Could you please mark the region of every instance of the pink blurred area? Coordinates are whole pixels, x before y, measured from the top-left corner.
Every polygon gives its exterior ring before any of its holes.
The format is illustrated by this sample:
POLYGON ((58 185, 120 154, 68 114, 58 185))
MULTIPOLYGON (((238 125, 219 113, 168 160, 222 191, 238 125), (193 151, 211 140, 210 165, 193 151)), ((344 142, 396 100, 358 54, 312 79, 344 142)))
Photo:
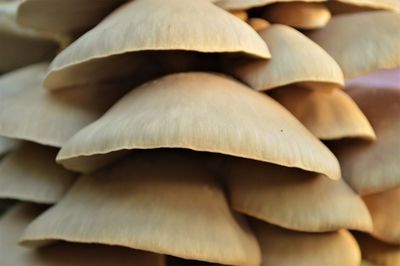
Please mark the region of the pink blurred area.
POLYGON ((394 69, 382 70, 369 74, 369 75, 350 80, 346 81, 345 87, 349 87, 356 86, 360 87, 377 88, 389 88, 400 89, 400 68, 396 68, 394 69))

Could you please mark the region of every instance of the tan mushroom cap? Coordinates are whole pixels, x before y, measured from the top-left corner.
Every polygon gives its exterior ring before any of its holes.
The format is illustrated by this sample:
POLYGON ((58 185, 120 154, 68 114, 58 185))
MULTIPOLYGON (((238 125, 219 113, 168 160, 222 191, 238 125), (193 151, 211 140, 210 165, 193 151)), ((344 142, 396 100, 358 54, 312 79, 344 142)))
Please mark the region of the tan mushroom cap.
POLYGON ((359 196, 351 190, 343 180, 334 181, 329 179, 325 176, 296 169, 283 167, 250 160, 233 159, 226 164, 225 180, 229 192, 231 205, 234 210, 273 224, 296 231, 317 232, 333 231, 344 228, 366 231, 372 231, 372 222, 367 208, 359 196))
MULTIPOLYGON (((336 2, 343 3, 343 4, 352 5, 357 7, 375 9, 381 9, 388 10, 396 12, 400 12, 400 2, 397 0, 336 0, 336 2)), ((333 2, 335 1, 330 1, 333 2)))
POLYGON ((136 0, 127 3, 115 11, 94 28, 81 37, 60 53, 51 64, 49 73, 44 82, 45 86, 51 89, 70 86, 79 83, 119 77, 141 71, 142 63, 134 62, 136 61, 134 52, 147 51, 190 51, 208 53, 242 53, 252 57, 264 58, 270 58, 268 47, 253 29, 243 21, 219 8, 208 1, 169 0, 167 5, 164 0, 136 0), (82 72, 92 76, 81 77, 82 72), (97 69, 107 69, 98 73, 97 69), (125 69, 127 64, 134 64, 125 69))
POLYGON ((231 79, 213 74, 197 72, 170 75, 147 83, 127 94, 101 118, 76 134, 61 150, 57 158, 59 162, 68 168, 85 172, 91 171, 100 166, 93 163, 100 157, 107 157, 110 152, 137 149, 170 148, 181 148, 218 153, 259 160, 323 173, 334 179, 340 179, 340 167, 335 157, 322 143, 309 132, 286 110, 268 96, 257 92, 231 79))
POLYGON ((145 250, 190 259, 200 260, 232 265, 259 265, 261 257, 257 241, 243 218, 232 213, 221 188, 209 173, 189 155, 158 151, 146 151, 121 162, 94 175, 82 177, 60 202, 32 223, 22 238, 23 244, 40 245, 50 240, 63 240, 75 242, 109 244, 145 250))
POLYGON ((374 131, 369 122, 357 105, 346 93, 338 89, 334 90, 330 93, 319 90, 312 90, 305 88, 291 86, 278 89, 273 92, 273 98, 276 100, 292 113, 299 121, 317 137, 324 140, 329 140, 345 138, 360 138, 370 140, 376 139, 374 131))
POLYGON ((379 193, 370 195, 363 197, 363 199, 367 206, 371 214, 374 229, 372 233, 374 237, 379 239, 388 243, 396 244, 400 244, 400 213, 399 209, 400 203, 400 187, 379 193))
POLYGON ((233 73, 242 80, 255 89, 260 91, 267 90, 294 83, 298 83, 308 87, 319 89, 325 88, 330 89, 338 88, 344 85, 343 73, 338 65, 324 50, 301 33, 294 29, 284 25, 273 25, 258 33, 268 45, 273 56, 271 60, 238 65, 233 67, 233 73))
POLYGON ((368 119, 375 131, 377 138, 375 142, 361 141, 344 141, 337 143, 332 147, 335 154, 340 162, 343 176, 355 191, 363 195, 380 192, 400 185, 400 125, 399 114, 400 90, 392 89, 350 88, 346 91, 358 105, 368 119))
POLYGON ((75 179, 76 174, 68 171, 55 163, 55 158, 58 150, 54 148, 39 145, 31 143, 24 143, 14 151, 8 154, 0 163, 0 198, 8 198, 46 204, 51 204, 57 202, 71 185, 75 179))
MULTIPOLYGON (((216 4, 217 5, 223 8, 228 10, 245 9, 249 9, 251 8, 264 6, 276 3, 285 2, 294 2, 299 0, 213 0, 216 4)), ((300 0, 300 3, 301 2, 324 2, 328 0, 300 0)))
POLYGON ((373 12, 365 12, 353 14, 347 14, 336 16, 331 20, 325 28, 310 33, 309 37, 327 51, 338 63, 342 69, 346 79, 358 77, 380 69, 394 68, 400 66, 400 15, 386 11, 375 11, 373 12))
POLYGON ((66 33, 73 33, 82 32, 94 26, 104 18, 107 14, 126 1, 126 0, 99 1, 85 0, 70 0, 66 1, 62 0, 24 0, 18 8, 17 19, 19 23, 27 27, 49 32, 66 33))
POLYGON ((386 69, 374 72, 368 75, 359 77, 351 80, 346 81, 345 87, 349 88, 354 87, 371 88, 380 89, 378 88, 396 89, 400 89, 400 67, 398 68, 390 69, 386 69))
POLYGON ((296 2, 288 2, 284 3, 278 3, 270 7, 264 12, 263 17, 272 23, 276 23, 288 25, 300 29, 304 29, 306 30, 322 28, 328 23, 331 18, 331 13, 327 7, 320 3, 296 2))
POLYGON ((276 266, 333 266, 343 265, 350 266, 359 266, 361 261, 361 253, 356 241, 348 231, 342 230, 336 232, 318 233, 306 233, 287 230, 259 221, 253 220, 252 224, 260 244, 263 256, 263 261, 262 266, 267 266, 271 265, 276 266))
POLYGON ((248 17, 248 15, 246 11, 244 10, 234 10, 230 11, 231 14, 235 16, 244 21, 247 21, 248 17))
POLYGON ((0 157, 5 154, 11 150, 12 150, 18 145, 18 141, 13 139, 7 138, 0 136, 0 157))
POLYGON ((259 31, 263 30, 270 26, 270 23, 266 20, 265 19, 252 17, 253 18, 249 18, 247 22, 254 30, 259 31))
POLYGON ((23 28, 16 23, 15 18, 17 9, 20 1, 16 0, 11 1, 0 2, 0 63, 0 73, 7 72, 20 67, 37 62, 51 59, 56 53, 58 49, 58 45, 50 37, 28 29, 23 28))
POLYGON ((43 63, 26 67, 22 69, 12 72, 0 77, 0 97, 1 101, 0 110, 0 135, 31 141, 47 145, 59 147, 63 145, 69 138, 83 127, 99 118, 106 110, 124 94, 130 86, 119 84, 105 84, 88 87, 73 88, 68 90, 58 91, 53 93, 46 90, 40 85, 46 72, 48 65, 43 63))
POLYGON ((400 245, 394 245, 383 242, 376 239, 366 234, 356 233, 354 235, 361 249, 362 257, 373 263, 377 266, 379 265, 392 266, 400 265, 400 245))
POLYGON ((30 222, 38 216, 44 210, 44 206, 29 204, 20 204, 11 209, 0 221, 0 264, 6 266, 67 266, 114 266, 121 265, 144 266, 160 266, 165 265, 162 255, 153 254, 120 247, 114 247, 90 244, 80 244, 60 243, 40 249, 29 249, 21 247, 17 245, 18 239, 30 222))

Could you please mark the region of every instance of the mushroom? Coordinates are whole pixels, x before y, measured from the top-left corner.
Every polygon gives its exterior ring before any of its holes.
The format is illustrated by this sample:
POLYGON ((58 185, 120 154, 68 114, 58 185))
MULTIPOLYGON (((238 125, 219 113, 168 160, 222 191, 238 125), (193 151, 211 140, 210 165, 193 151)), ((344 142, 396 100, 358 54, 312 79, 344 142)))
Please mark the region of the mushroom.
MULTIPOLYGON (((214 0, 213 0, 216 4, 217 5, 223 8, 228 10, 243 9, 250 9, 252 8, 265 6, 276 3, 285 2, 296 2, 300 0, 214 0)), ((324 2, 328 0, 301 0, 299 1, 302 2, 324 2)))
POLYGON ((343 176, 355 191, 363 195, 381 192, 400 185, 400 127, 399 112, 400 90, 394 89, 353 87, 345 90, 354 100, 368 119, 375 131, 377 138, 375 142, 358 140, 340 141, 330 146, 340 162, 343 176))
POLYGON ((261 31, 265 29, 270 26, 270 23, 266 20, 262 18, 261 18, 251 17, 253 18, 249 18, 247 22, 253 29, 257 31, 261 31))
POLYGON ((22 237, 22 244, 31 246, 43 245, 52 240, 63 240, 72 242, 108 244, 155 252, 190 259, 233 265, 260 265, 261 257, 258 244, 253 234, 243 218, 230 210, 222 189, 215 179, 189 154, 181 154, 168 151, 148 151, 139 153, 97 173, 81 177, 61 201, 30 224, 22 237))
POLYGON ((330 140, 346 138, 357 138, 369 140, 375 140, 376 138, 374 131, 368 120, 351 97, 339 89, 334 90, 330 93, 322 90, 311 90, 306 88, 289 86, 272 91, 272 97, 292 113, 308 129, 317 137, 324 140, 330 140))
POLYGON ((208 1, 169 0, 166 6, 164 0, 136 0, 127 3, 116 10, 95 27, 82 36, 59 54, 51 64, 49 73, 44 81, 45 88, 56 89, 84 83, 97 82, 110 79, 126 78, 133 75, 137 75, 143 71, 143 67, 156 68, 146 57, 142 58, 145 54, 138 52, 175 51, 180 51, 208 53, 227 53, 244 54, 248 56, 265 59, 270 57, 268 47, 253 29, 243 21, 231 14, 217 7, 208 1))
POLYGON ((18 141, 13 139, 8 138, 0 136, 0 158, 5 154, 8 152, 12 150, 18 145, 18 141))
POLYGON ((328 23, 331 18, 331 13, 327 7, 320 3, 298 2, 286 2, 282 3, 277 3, 270 6, 263 12, 263 17, 272 23, 276 23, 283 24, 294 27, 299 29, 308 30, 322 28, 328 23))
POLYGON ((400 2, 397 0, 330 0, 325 3, 334 14, 346 13, 353 12, 362 12, 374 10, 386 10, 394 12, 400 12, 400 2))
POLYGON ((400 205, 400 187, 396 187, 398 188, 362 197, 367 206, 371 214, 372 219, 373 223, 373 230, 372 235, 376 238, 382 241, 389 243, 400 245, 400 214, 398 206, 400 205))
POLYGON ((84 172, 89 172, 104 166, 110 156, 119 156, 118 152, 122 152, 135 149, 180 148, 225 154, 268 162, 323 173, 334 179, 340 179, 340 168, 335 157, 322 143, 309 132, 283 107, 266 95, 256 92, 233 80, 213 74, 197 72, 170 75, 147 83, 131 91, 118 102, 100 119, 81 130, 64 145, 57 157, 57 161, 69 169, 84 172))
POLYGON ((272 25, 259 33, 270 49, 273 58, 268 61, 261 61, 242 64, 233 64, 232 71, 236 76, 248 84, 253 88, 260 91, 268 90, 294 83, 313 88, 330 90, 344 86, 344 80, 342 71, 338 65, 324 50, 301 33, 290 27, 283 25, 272 25))
POLYGON ((400 66, 400 15, 386 11, 374 11, 372 12, 366 12, 336 16, 328 23, 326 27, 308 34, 309 37, 323 48, 338 62, 344 73, 345 78, 349 79, 365 75, 376 70, 394 68, 400 66))
POLYGON ((5 156, 0 163, 0 198, 7 198, 39 203, 46 204, 51 204, 57 202, 71 185, 75 179, 76 174, 68 171, 55 163, 55 158, 57 153, 57 149, 32 143, 23 143, 14 151, 5 156))
POLYGON ((164 256, 125 248, 91 244, 59 243, 40 249, 28 249, 17 245, 18 239, 30 222, 42 213, 45 209, 44 206, 24 203, 17 205, 7 212, 0 220, 0 265, 37 266, 86 266, 93 265, 112 266, 121 265, 144 266, 165 266, 164 256))
POLYGON ((231 159, 226 162, 224 173, 225 180, 232 208, 239 212, 288 229, 307 232, 322 232, 333 231, 345 228, 370 232, 372 228, 372 222, 367 208, 359 196, 342 180, 331 180, 320 174, 312 173, 293 168, 289 168, 250 160, 238 159, 231 159))
POLYGON ((373 263, 373 265, 378 265, 393 266, 400 265, 400 245, 395 245, 386 243, 378 240, 372 237, 367 234, 359 233, 353 233, 361 249, 362 255, 363 258, 373 263))
POLYGON ((4 75, 0 77, 0 97, 1 101, 0 110, 0 134, 12 138, 27 140, 50 146, 61 147, 69 138, 83 127, 99 118, 104 112, 126 92, 131 85, 119 84, 105 84, 74 88, 66 90, 54 92, 49 92, 40 85, 47 70, 48 64, 42 63, 23 68, 4 75))
POLYGON ((336 266, 340 265, 353 266, 359 266, 361 262, 361 253, 356 241, 348 231, 344 230, 340 230, 336 232, 318 233, 308 233, 291 231, 273 226, 263 222, 254 220, 252 224, 259 240, 263 256, 263 261, 262 266, 295 266, 336 266))
POLYGON ((17 0, 11 0, 13 1, 0 2, 0 64, 0 73, 10 71, 16 69, 25 65, 51 59, 56 53, 59 46, 55 40, 51 36, 28 29, 26 29, 18 25, 16 21, 16 11, 20 2, 17 0))

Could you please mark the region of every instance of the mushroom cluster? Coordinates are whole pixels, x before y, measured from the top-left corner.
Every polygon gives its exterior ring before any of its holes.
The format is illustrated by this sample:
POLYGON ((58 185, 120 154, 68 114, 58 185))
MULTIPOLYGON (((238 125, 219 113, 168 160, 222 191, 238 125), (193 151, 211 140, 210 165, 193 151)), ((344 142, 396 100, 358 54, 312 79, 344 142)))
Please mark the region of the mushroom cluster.
POLYGON ((157 0, 0 0, 0 165, 0 196, 9 208, 0 219, 0 266, 169 266, 202 265, 260 266, 400 266, 400 0, 157 0))

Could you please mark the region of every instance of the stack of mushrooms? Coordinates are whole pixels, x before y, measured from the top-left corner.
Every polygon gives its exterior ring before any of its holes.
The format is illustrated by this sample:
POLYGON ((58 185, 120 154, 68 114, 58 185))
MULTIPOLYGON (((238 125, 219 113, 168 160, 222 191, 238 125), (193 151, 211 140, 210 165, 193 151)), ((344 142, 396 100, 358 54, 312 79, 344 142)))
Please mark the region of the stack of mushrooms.
POLYGON ((400 266, 400 0, 108 0, 0 0, 0 175, 0 197, 8 209, 0 218, 0 266, 167 266, 204 265, 258 266, 400 266))

